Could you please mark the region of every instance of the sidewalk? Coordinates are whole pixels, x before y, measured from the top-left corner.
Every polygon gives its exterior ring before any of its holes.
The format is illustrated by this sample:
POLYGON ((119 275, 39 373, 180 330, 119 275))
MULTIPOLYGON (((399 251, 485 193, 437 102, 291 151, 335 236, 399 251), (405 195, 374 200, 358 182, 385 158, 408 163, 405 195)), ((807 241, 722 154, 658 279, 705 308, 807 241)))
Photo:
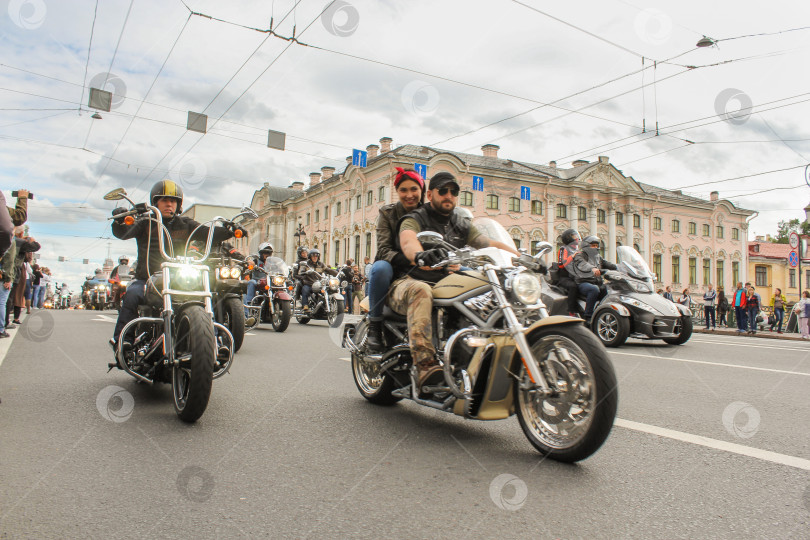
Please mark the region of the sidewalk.
POLYGON ((695 326, 693 329, 693 333, 700 333, 718 335, 730 335, 753 338, 777 339, 782 340, 790 340, 804 342, 810 342, 810 341, 802 339, 800 334, 796 333, 787 333, 779 334, 775 331, 772 332, 767 329, 763 330, 758 330, 756 334, 740 333, 737 332, 736 327, 732 328, 718 328, 713 331, 707 331, 704 326, 695 326))

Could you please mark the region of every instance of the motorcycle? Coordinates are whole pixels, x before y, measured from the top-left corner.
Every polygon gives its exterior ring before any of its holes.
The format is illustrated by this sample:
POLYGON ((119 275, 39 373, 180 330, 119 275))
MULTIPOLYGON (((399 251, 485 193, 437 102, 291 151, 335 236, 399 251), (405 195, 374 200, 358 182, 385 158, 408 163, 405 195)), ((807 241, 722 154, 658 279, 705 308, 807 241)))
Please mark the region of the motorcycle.
POLYGON ((93 309, 98 310, 102 310, 106 309, 108 301, 108 295, 109 289, 106 284, 98 284, 92 289, 90 303, 93 309))
POLYGON ((255 320, 254 324, 251 329, 256 327, 261 322, 270 322, 275 332, 283 332, 288 328, 292 314, 292 298, 289 293, 287 278, 289 272, 289 268, 282 258, 272 256, 267 258, 261 269, 265 277, 258 279, 258 284, 255 295, 248 304, 244 305, 251 313, 255 320))
POLYGON ((71 301, 71 296, 68 291, 62 292, 61 289, 56 289, 56 309, 69 309, 71 301))
MULTIPOLYGON (((674 303, 655 293, 653 275, 646 262, 636 250, 629 246, 619 246, 617 250, 617 269, 603 272, 607 294, 595 306, 590 327, 604 345, 608 347, 618 347, 625 343, 628 337, 643 339, 661 339, 668 344, 680 345, 689 341, 693 330, 692 313, 688 307, 674 303)), ((567 291, 552 285, 544 290, 544 302, 549 306, 552 314, 567 314, 567 291)), ((584 312, 584 300, 579 301, 584 312)))
MULTIPOLYGON (((175 411, 179 418, 186 422, 193 422, 201 417, 208 405, 213 381, 228 372, 234 360, 233 336, 224 325, 214 321, 208 264, 204 264, 210 253, 216 224, 234 229, 239 237, 241 232, 232 221, 217 217, 206 223, 210 225, 204 252, 198 256, 189 256, 189 244, 194 233, 190 237, 183 256, 174 256, 172 242, 168 243, 169 254, 163 238, 172 238, 163 223, 161 212, 155 207, 146 203, 134 204, 122 187, 105 194, 104 200, 127 200, 134 209, 114 217, 132 225, 136 218, 148 220, 149 227, 158 227, 158 248, 165 260, 161 265, 161 271, 150 276, 146 283, 145 294, 145 305, 139 306, 139 317, 126 324, 123 329, 115 351, 116 362, 109 364, 109 369, 118 368, 139 381, 150 384, 158 382, 171 384, 175 411), (129 342, 124 338, 131 336, 135 339, 129 342)), ((259 216, 246 207, 242 213, 255 219, 259 216)))
MULTIPOLYGON (((350 351, 353 378, 361 395, 373 404, 390 405, 403 399, 470 419, 487 420, 505 419, 516 413, 523 432, 532 445, 542 454, 558 461, 575 462, 586 458, 598 450, 610 433, 616 413, 618 400, 616 377, 605 348, 583 325, 580 319, 564 316, 549 316, 541 296, 543 284, 537 274, 546 270, 539 258, 551 249, 551 244, 543 241, 539 255, 533 257, 523 252, 519 258, 497 248, 457 248, 445 243, 439 233, 421 232, 417 236, 424 247, 440 245, 450 250, 448 257, 432 268, 461 265, 461 271, 449 274, 433 286, 432 332, 438 359, 444 375, 443 383, 420 389, 431 396, 420 399, 412 366, 406 318, 385 307, 382 334, 385 352, 379 355, 371 354, 364 348, 368 325, 368 315, 358 323, 345 325, 342 344, 350 351)), ((488 237, 510 244, 512 239, 502 226, 488 217, 475 222, 488 237)))
POLYGON ((297 306, 294 312, 298 324, 306 324, 311 320, 326 320, 331 328, 338 328, 343 321, 344 307, 344 297, 340 292, 340 288, 345 288, 346 282, 342 283, 337 277, 323 275, 311 269, 305 274, 315 280, 312 285, 312 292, 309 296, 308 312, 297 306))
POLYGON ((209 259, 207 263, 213 272, 214 278, 211 283, 212 297, 214 308, 214 320, 226 326, 233 337, 234 352, 238 351, 243 343, 246 330, 244 308, 242 302, 242 296, 246 291, 247 281, 242 279, 248 265, 240 255, 233 253, 224 246, 220 246, 220 257, 209 259))
POLYGON ((128 274, 124 276, 117 276, 108 280, 111 285, 110 302, 113 309, 120 311, 123 299, 126 293, 126 288, 132 280, 132 274, 128 274))

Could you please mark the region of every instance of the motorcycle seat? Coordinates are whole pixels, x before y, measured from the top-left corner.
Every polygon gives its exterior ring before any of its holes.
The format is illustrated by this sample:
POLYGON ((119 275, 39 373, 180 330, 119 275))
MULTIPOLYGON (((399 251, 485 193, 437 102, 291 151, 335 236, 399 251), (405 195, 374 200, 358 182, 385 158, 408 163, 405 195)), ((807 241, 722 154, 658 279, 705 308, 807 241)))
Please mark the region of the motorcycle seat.
POLYGON ((383 315, 384 319, 393 321, 398 322, 407 323, 407 317, 398 313, 393 310, 386 304, 383 309, 383 315))

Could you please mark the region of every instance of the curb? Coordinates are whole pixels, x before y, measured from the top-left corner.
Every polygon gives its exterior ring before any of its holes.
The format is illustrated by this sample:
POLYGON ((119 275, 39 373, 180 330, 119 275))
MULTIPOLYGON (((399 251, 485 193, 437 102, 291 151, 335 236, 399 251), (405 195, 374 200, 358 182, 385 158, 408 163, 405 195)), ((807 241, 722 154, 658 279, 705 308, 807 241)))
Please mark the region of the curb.
POLYGON ((802 339, 800 335, 796 334, 779 334, 767 330, 763 331, 759 331, 755 334, 739 333, 734 329, 717 329, 713 331, 706 330, 705 328, 694 328, 692 333, 699 333, 713 335, 734 336, 752 338, 797 341, 801 342, 806 341, 802 339))

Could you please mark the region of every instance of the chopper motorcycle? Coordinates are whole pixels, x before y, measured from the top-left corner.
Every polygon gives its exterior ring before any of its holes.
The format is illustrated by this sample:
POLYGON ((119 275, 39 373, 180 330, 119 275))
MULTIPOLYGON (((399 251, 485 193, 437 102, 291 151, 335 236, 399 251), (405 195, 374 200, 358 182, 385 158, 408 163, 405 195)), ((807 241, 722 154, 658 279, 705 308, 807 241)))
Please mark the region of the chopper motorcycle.
MULTIPOLYGON (((642 256, 631 246, 618 246, 617 251, 617 270, 609 270, 602 272, 607 293, 595 306, 590 327, 602 343, 608 347, 619 347, 630 337, 642 339, 661 339, 668 344, 681 345, 689 340, 693 330, 692 313, 688 307, 674 303, 655 293, 654 276, 642 256)), ((566 291, 552 285, 544 289, 543 300, 552 314, 564 314, 568 312, 566 291)), ((580 299, 581 308, 584 312, 584 300, 580 299)))
MULTIPOLYGON (((207 259, 206 263, 213 274, 211 282, 212 300, 215 321, 227 327, 233 338, 234 352, 238 351, 243 343, 246 330, 245 317, 242 301, 242 296, 246 291, 247 281, 242 279, 242 275, 247 271, 248 263, 243 256, 224 243, 220 247, 218 256, 207 259)), ((218 341, 222 341, 223 336, 218 336, 218 341)), ((217 344, 222 347, 222 342, 217 344)))
MULTIPOLYGON (((464 269, 448 275, 433 286, 433 338, 444 379, 442 384, 421 389, 432 394, 425 399, 419 397, 408 343, 406 318, 385 307, 383 327, 384 354, 370 355, 365 348, 368 318, 344 327, 343 345, 351 351, 352 374, 360 394, 371 403, 390 405, 408 398, 418 404, 472 419, 485 420, 505 419, 516 413, 525 436, 541 454, 562 462, 575 462, 586 458, 598 450, 610 433, 617 410, 618 396, 615 373, 605 349, 579 319, 566 316, 549 316, 541 297, 542 282, 536 273, 546 270, 539 257, 551 250, 551 244, 543 242, 536 258, 524 253, 518 258, 497 248, 457 249, 445 243, 438 233, 421 232, 417 236, 424 247, 440 245, 450 250, 448 258, 435 266, 461 265, 464 269)), ((487 217, 476 221, 476 226, 493 239, 511 243, 511 237, 501 225, 487 217)))
MULTIPOLYGON (((135 223, 135 217, 148 220, 149 227, 157 227, 159 248, 164 260, 160 272, 153 274, 146 282, 145 305, 139 307, 140 316, 124 326, 115 352, 116 362, 109 364, 109 369, 118 368, 139 381, 150 384, 161 382, 171 384, 175 411, 179 418, 186 422, 194 422, 201 417, 208 405, 213 381, 228 372, 234 360, 233 338, 226 326, 214 321, 210 287, 209 266, 204 264, 210 253, 216 224, 240 231, 233 222, 217 217, 206 223, 210 225, 204 251, 200 256, 189 256, 188 246, 196 230, 190 236, 183 256, 174 256, 172 242, 168 242, 169 254, 163 237, 171 238, 157 207, 144 203, 136 204, 128 198, 125 190, 121 187, 106 194, 104 200, 126 200, 133 206, 133 210, 116 216, 129 225, 135 223), (125 337, 131 337, 131 342, 126 342, 125 337)), ((246 208, 242 213, 256 217, 255 212, 246 208)))
POLYGON ((341 325, 344 315, 344 297, 340 292, 341 288, 345 288, 346 282, 341 283, 338 277, 325 275, 311 269, 307 272, 308 276, 315 278, 309 298, 309 310, 305 311, 297 306, 294 312, 297 322, 301 324, 306 324, 311 320, 326 320, 331 328, 336 328, 341 325))
POLYGON ((270 322, 275 332, 283 332, 288 328, 292 315, 292 298, 289 293, 289 287, 288 282, 289 268, 285 261, 278 257, 270 256, 265 260, 264 265, 259 268, 265 276, 259 278, 255 296, 244 307, 250 311, 256 321, 251 329, 256 327, 260 322, 270 322))

